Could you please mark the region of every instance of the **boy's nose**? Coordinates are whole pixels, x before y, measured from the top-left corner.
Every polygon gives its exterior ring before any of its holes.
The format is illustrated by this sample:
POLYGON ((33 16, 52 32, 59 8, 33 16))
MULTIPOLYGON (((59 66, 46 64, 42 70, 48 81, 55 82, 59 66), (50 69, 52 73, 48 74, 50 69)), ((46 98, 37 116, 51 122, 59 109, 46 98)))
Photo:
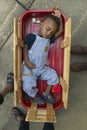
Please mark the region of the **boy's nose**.
POLYGON ((50 31, 46 34, 49 36, 51 36, 51 32, 50 31))

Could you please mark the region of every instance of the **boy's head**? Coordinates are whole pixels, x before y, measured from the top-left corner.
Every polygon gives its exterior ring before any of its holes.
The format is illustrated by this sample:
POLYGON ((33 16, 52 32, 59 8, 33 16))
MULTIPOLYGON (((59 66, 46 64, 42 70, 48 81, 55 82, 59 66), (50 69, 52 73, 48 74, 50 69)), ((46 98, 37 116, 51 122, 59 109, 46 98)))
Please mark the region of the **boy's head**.
POLYGON ((40 32, 39 33, 45 38, 51 38, 51 36, 55 34, 59 29, 60 25, 60 19, 57 17, 51 14, 49 14, 45 16, 41 23, 40 28, 40 32))

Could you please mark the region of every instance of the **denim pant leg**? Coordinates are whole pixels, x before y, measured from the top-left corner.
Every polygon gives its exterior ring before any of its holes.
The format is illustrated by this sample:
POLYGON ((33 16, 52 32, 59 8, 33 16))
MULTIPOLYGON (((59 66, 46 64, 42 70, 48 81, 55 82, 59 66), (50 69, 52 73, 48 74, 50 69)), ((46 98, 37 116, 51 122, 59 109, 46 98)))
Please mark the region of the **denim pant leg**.
POLYGON ((29 130, 29 122, 27 122, 23 120, 22 120, 19 125, 19 129, 17 130, 29 130))
POLYGON ((23 84, 23 89, 25 93, 26 93, 31 97, 35 97, 35 95, 36 95, 38 91, 37 84, 37 76, 33 75, 29 75, 31 76, 22 76, 23 84))
POLYGON ((43 130, 56 130, 54 128, 54 124, 52 123, 44 123, 43 130))

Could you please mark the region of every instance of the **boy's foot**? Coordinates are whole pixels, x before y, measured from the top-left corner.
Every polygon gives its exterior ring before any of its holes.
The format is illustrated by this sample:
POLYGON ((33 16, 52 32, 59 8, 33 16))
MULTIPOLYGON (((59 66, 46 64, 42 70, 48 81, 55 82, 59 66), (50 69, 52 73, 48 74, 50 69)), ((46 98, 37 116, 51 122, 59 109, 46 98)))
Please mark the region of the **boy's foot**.
POLYGON ((87 63, 72 63, 70 67, 71 69, 72 70, 77 72, 85 70, 87 70, 87 63))
POLYGON ((16 107, 13 107, 11 110, 11 114, 14 115, 15 119, 20 122, 20 121, 25 120, 25 118, 26 116, 22 113, 20 109, 16 107))
POLYGON ((43 92, 41 96, 48 102, 54 104, 55 103, 55 99, 51 96, 53 95, 43 92))
POLYGON ((33 102, 34 101, 40 106, 44 105, 45 103, 43 98, 38 94, 33 98, 33 102))
POLYGON ((74 45, 76 46, 72 46, 71 49, 71 53, 74 54, 78 54, 76 55, 83 54, 87 54, 87 47, 79 45, 74 45))

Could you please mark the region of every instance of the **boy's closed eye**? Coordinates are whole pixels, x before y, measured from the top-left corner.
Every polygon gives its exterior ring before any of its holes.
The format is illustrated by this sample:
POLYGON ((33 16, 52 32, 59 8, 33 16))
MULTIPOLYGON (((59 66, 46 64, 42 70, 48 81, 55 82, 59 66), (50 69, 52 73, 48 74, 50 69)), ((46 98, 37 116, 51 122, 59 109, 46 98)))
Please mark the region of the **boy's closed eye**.
POLYGON ((53 30, 52 32, 50 27, 47 27, 46 30, 50 32, 51 36, 52 35, 54 34, 53 30))

